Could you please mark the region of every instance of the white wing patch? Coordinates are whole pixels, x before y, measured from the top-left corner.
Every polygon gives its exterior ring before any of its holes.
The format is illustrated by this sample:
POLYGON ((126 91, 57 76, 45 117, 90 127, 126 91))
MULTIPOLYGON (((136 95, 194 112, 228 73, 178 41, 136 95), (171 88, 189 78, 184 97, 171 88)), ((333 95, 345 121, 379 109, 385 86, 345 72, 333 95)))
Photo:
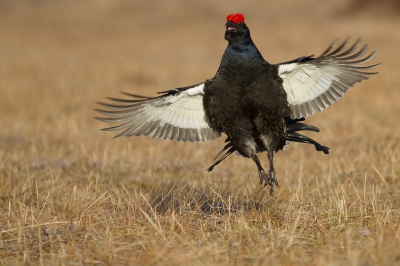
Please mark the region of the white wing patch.
POLYGON ((297 65, 297 63, 290 63, 288 64, 284 64, 280 65, 278 71, 278 75, 282 77, 283 76, 287 74, 285 73, 289 73, 295 69, 297 65))
POLYGON ((119 102, 129 103, 128 105, 100 104, 106 107, 121 109, 116 111, 106 110, 96 110, 102 114, 108 116, 108 118, 96 118, 104 122, 118 122, 120 125, 103 130, 119 130, 124 129, 124 131, 116 136, 132 136, 147 135, 153 138, 159 138, 180 141, 203 142, 212 140, 216 138, 220 137, 221 133, 210 125, 205 113, 203 105, 204 84, 200 84, 196 86, 179 90, 168 91, 163 95, 158 97, 150 98, 129 94, 125 94, 136 98, 131 100, 125 100, 109 98, 114 101, 119 102))
POLYGON ((187 90, 188 95, 193 96, 199 94, 204 95, 204 83, 203 83, 201 84, 200 84, 192 88, 187 90))
POLYGON ((283 80, 283 85, 287 94, 288 100, 291 103, 295 105, 300 104, 305 101, 310 101, 322 94, 329 89, 334 81, 339 82, 339 78, 330 73, 323 69, 320 69, 315 65, 308 64, 299 66, 297 63, 293 63, 281 66, 289 66, 286 68, 291 70, 287 72, 283 72, 280 76, 283 80))
POLYGON ((283 79, 283 87, 286 92, 288 102, 291 106, 292 111, 291 118, 299 118, 308 116, 323 110, 335 102, 344 95, 345 92, 356 83, 368 78, 368 76, 377 73, 365 72, 379 66, 379 64, 361 67, 356 65, 366 63, 372 60, 376 56, 376 51, 360 59, 368 50, 368 46, 364 45, 360 50, 361 40, 359 39, 348 49, 349 39, 332 51, 336 44, 334 43, 320 56, 316 58, 307 57, 278 65, 278 75, 283 79))

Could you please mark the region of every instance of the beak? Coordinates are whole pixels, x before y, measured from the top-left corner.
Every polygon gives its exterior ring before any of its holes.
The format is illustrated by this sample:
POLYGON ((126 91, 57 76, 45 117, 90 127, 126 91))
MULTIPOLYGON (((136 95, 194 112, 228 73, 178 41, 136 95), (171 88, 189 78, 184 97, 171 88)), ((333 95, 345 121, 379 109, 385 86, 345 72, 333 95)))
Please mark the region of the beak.
POLYGON ((230 21, 225 24, 226 30, 226 32, 236 32, 237 30, 236 26, 233 21, 230 21))

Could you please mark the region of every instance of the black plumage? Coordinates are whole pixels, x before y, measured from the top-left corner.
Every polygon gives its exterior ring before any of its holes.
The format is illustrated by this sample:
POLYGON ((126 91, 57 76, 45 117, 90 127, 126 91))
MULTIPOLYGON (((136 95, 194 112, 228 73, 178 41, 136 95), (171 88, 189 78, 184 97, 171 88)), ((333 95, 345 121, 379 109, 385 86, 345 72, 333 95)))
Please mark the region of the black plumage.
POLYGON ((361 67, 357 66, 373 59, 376 53, 363 57, 367 51, 367 46, 359 48, 361 44, 360 39, 349 47, 349 39, 337 47, 333 44, 320 57, 306 56, 280 64, 270 64, 264 59, 252 40, 242 14, 228 15, 226 26, 225 38, 229 42, 217 72, 213 78, 195 85, 161 92, 159 97, 146 97, 125 93, 134 99, 110 99, 120 104, 99 103, 109 110, 96 110, 107 117, 97 119, 106 122, 119 123, 119 125, 104 130, 124 130, 117 136, 132 136, 147 135, 164 139, 201 142, 212 140, 219 137, 223 131, 228 137, 226 145, 216 157, 216 162, 207 170, 210 171, 229 155, 235 152, 252 159, 257 166, 261 184, 269 185, 271 194, 278 183, 273 163, 274 153, 282 149, 290 142, 296 142, 313 144, 317 150, 329 154, 328 148, 299 133, 299 131, 310 131, 319 132, 319 128, 301 123, 305 117, 317 111, 321 111, 336 101, 353 85, 374 73, 365 71, 375 68, 379 64, 361 67), (266 151, 269 159, 269 168, 267 173, 262 167, 257 154, 266 151))

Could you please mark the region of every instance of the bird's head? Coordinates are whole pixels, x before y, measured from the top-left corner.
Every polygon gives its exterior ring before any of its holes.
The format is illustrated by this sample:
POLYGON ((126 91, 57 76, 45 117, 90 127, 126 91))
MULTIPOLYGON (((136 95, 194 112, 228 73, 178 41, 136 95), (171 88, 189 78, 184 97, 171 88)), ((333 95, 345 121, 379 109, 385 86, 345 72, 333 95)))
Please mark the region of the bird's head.
POLYGON ((229 14, 226 19, 226 25, 225 38, 228 42, 232 43, 240 41, 248 37, 250 37, 250 33, 249 29, 244 22, 244 16, 241 14, 229 14))

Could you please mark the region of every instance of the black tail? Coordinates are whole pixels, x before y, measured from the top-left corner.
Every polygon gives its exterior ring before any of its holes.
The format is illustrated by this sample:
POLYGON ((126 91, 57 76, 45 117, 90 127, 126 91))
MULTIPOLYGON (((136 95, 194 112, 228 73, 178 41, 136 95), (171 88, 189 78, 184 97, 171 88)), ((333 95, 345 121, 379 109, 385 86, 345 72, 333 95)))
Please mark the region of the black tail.
POLYGON ((229 137, 224 141, 229 143, 225 145, 223 149, 219 152, 215 158, 217 161, 211 166, 206 170, 209 172, 211 172, 215 166, 219 164, 221 162, 231 154, 236 151, 236 148, 234 147, 232 142, 230 138, 229 137), (226 151, 224 155, 222 155, 219 159, 218 157, 225 151, 226 151))
MULTIPOLYGON (((318 132, 320 131, 317 127, 304 124, 298 122, 306 120, 304 118, 296 119, 292 119, 289 117, 285 117, 287 135, 286 136, 286 140, 289 141, 305 143, 313 144, 317 151, 321 151, 325 154, 329 154, 329 148, 321 145, 317 142, 310 138, 297 132, 300 131, 309 131, 318 132)), ((211 172, 215 166, 219 164, 231 154, 236 151, 236 149, 232 142, 229 136, 225 141, 227 143, 221 151, 217 155, 215 159, 218 160, 214 164, 207 169, 208 172, 211 172)))
POLYGON ((322 145, 312 139, 297 132, 298 131, 304 131, 302 130, 318 132, 321 131, 316 127, 304 124, 298 122, 306 120, 304 118, 296 119, 292 119, 289 117, 285 117, 286 127, 287 132, 286 139, 287 141, 291 141, 305 143, 313 144, 315 147, 317 151, 321 151, 325 154, 329 154, 329 148, 322 145))

